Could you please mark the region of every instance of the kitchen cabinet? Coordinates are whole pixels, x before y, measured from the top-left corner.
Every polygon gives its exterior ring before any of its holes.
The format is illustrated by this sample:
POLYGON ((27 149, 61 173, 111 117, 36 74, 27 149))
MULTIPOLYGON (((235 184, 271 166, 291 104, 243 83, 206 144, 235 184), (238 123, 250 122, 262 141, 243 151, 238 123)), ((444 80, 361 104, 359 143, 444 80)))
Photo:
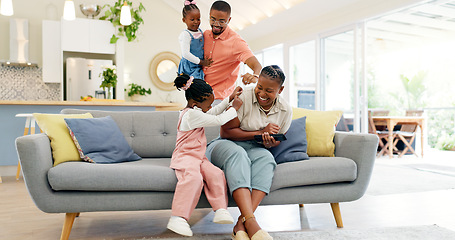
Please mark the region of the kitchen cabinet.
POLYGON ((60 66, 61 60, 60 32, 61 28, 60 25, 60 21, 56 21, 44 20, 42 27, 42 40, 42 46, 43 66, 42 64, 43 81, 47 83, 60 83, 61 70, 60 66))
POLYGON ((110 41, 111 37, 115 34, 115 29, 112 23, 108 21, 99 20, 95 21, 92 20, 90 23, 90 28, 89 32, 90 40, 90 52, 102 53, 107 54, 112 54, 116 53, 116 44, 111 44, 110 41))
POLYGON ((123 42, 120 38, 116 44, 110 44, 110 39, 116 31, 111 22, 102 20, 78 18, 76 20, 70 21, 63 20, 57 21, 43 20, 42 25, 43 55, 43 81, 47 83, 61 83, 62 100, 63 100, 65 80, 64 69, 66 58, 71 57, 76 57, 102 59, 108 59, 113 60, 117 68, 118 81, 116 91, 116 95, 117 99, 124 99, 123 86, 123 73, 124 57, 123 42))
POLYGON ((115 29, 109 21, 77 18, 76 20, 71 21, 61 20, 61 42, 63 51, 83 52, 92 53, 115 54, 115 44, 110 44, 110 39, 115 32, 115 29))

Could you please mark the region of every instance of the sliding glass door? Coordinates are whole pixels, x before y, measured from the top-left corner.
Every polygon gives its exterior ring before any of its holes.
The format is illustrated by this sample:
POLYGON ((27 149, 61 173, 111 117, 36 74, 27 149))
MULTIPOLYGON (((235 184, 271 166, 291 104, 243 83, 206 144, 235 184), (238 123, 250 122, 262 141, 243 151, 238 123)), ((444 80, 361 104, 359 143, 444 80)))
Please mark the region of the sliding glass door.
POLYGON ((320 91, 321 89, 319 102, 322 110, 340 110, 344 112, 343 116, 349 123, 351 130, 358 132, 364 132, 366 122, 361 124, 361 119, 366 119, 366 114, 363 114, 362 108, 365 104, 362 100, 361 94, 368 94, 360 87, 365 85, 363 78, 363 61, 364 57, 363 36, 363 24, 361 25, 355 25, 341 29, 335 32, 331 32, 320 36, 320 91))
POLYGON ((291 46, 289 49, 289 60, 290 69, 289 67, 290 83, 289 98, 292 106, 309 109, 313 110, 317 108, 315 99, 316 95, 317 82, 316 79, 317 61, 316 52, 316 40, 311 40, 297 45, 291 46))

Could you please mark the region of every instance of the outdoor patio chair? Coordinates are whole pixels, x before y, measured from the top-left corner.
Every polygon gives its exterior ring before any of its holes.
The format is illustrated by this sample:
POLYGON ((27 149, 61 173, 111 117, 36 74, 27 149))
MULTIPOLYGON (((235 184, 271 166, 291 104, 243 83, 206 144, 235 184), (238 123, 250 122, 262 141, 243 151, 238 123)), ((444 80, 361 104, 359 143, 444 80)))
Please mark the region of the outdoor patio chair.
POLYGON ((378 130, 372 118, 372 116, 388 116, 389 112, 389 110, 368 110, 369 133, 376 134, 379 138, 379 145, 380 149, 378 153, 377 152, 377 156, 380 156, 388 154, 388 149, 389 145, 388 138, 388 132, 385 127, 386 126, 379 126, 377 127, 381 127, 382 130, 378 130))
MULTIPOLYGON (((401 157, 409 151, 415 155, 418 156, 415 151, 415 150, 412 146, 413 143, 415 139, 417 131, 417 125, 413 124, 402 124, 400 130, 395 132, 394 135, 394 151, 396 147, 396 146, 400 139, 405 144, 405 148, 400 152, 398 157, 401 157)), ((406 110, 406 116, 422 116, 423 114, 423 110, 406 110)))

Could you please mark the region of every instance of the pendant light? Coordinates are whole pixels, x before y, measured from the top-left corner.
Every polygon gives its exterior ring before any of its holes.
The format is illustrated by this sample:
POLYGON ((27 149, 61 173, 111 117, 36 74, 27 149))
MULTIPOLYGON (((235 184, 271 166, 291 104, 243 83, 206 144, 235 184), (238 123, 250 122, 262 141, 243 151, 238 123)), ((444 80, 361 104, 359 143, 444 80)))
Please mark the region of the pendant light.
POLYGON ((14 12, 13 9, 13 7, 12 0, 1 0, 0 13, 5 16, 12 16, 14 12))
POLYGON ((132 24, 131 12, 130 8, 125 0, 124 3, 122 7, 121 6, 120 23, 125 26, 132 24))
POLYGON ((63 19, 70 21, 75 20, 76 16, 75 15, 75 9, 74 2, 71 0, 66 0, 64 6, 64 10, 63 19))

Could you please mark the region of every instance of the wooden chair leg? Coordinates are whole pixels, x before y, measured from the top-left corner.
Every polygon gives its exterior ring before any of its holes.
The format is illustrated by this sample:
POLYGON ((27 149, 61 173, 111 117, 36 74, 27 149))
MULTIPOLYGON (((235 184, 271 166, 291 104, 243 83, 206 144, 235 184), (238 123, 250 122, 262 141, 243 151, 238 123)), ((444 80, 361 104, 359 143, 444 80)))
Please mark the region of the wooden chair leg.
POLYGON ((18 162, 16 176, 16 180, 19 180, 21 170, 21 166, 20 162, 18 162))
POLYGON ((66 214, 63 227, 61 236, 60 240, 68 240, 75 218, 79 213, 66 213, 66 214))
POLYGON ((384 142, 383 144, 381 137, 379 142, 379 144, 378 142, 379 147, 384 148, 384 142))
POLYGON ((338 228, 343 228, 343 224, 340 210, 339 203, 330 203, 335 220, 338 228))
MULTIPOLYGON (((387 155, 388 153, 388 149, 389 143, 387 142, 385 146, 384 143, 380 151, 380 152, 377 153, 377 155, 378 157, 383 155, 387 155)), ((381 142, 382 142, 381 138, 380 141, 381 142)))
POLYGON ((412 145, 411 145, 414 140, 414 135, 409 142, 401 135, 399 135, 399 138, 402 140, 406 147, 399 156, 400 157, 404 155, 407 151, 411 151, 411 153, 417 156, 418 156, 412 147, 412 145))

